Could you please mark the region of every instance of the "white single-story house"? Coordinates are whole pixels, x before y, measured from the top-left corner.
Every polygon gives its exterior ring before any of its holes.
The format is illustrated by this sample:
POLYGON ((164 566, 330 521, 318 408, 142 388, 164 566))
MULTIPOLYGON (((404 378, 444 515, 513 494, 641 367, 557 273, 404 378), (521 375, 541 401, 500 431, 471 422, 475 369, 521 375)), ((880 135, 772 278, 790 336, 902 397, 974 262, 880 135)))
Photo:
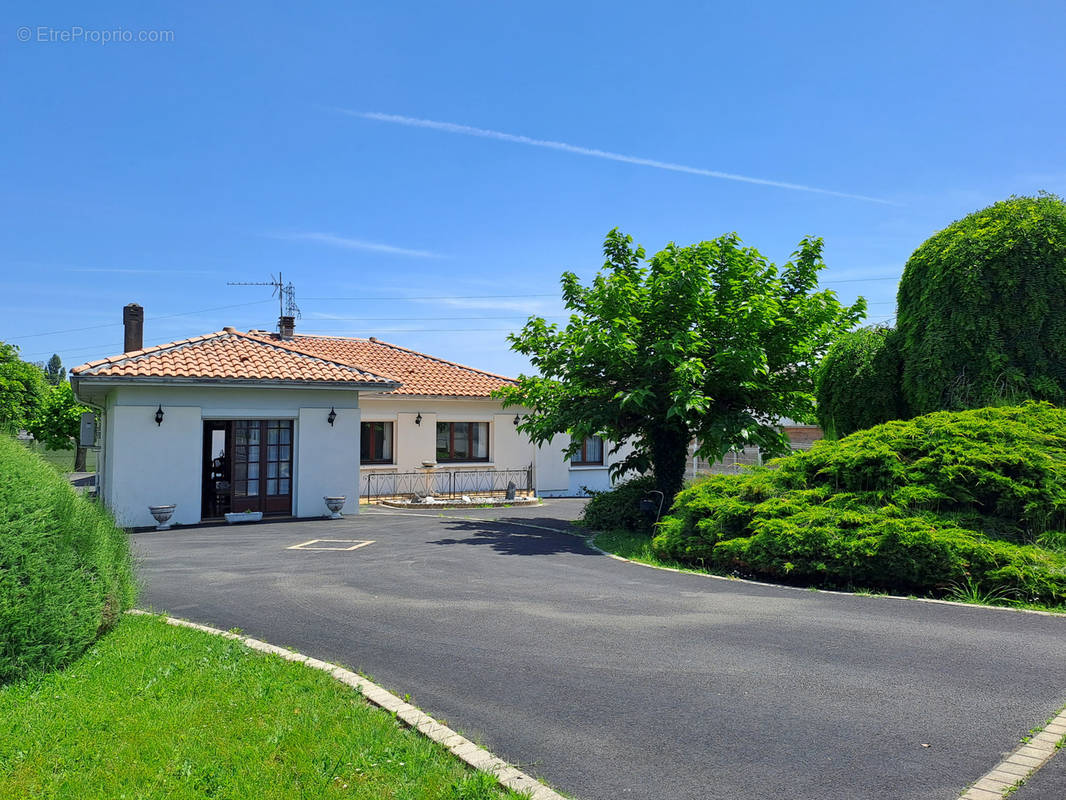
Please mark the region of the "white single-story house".
POLYGON ((279 333, 229 329, 146 348, 142 344, 143 309, 133 303, 124 310, 125 353, 74 367, 69 373, 77 399, 98 411, 98 493, 125 527, 153 525, 149 506, 176 504, 172 523, 190 524, 244 510, 299 517, 316 517, 325 514, 324 496, 346 496, 345 513, 357 513, 359 498, 416 492, 455 494, 514 488, 547 496, 571 495, 611 486, 609 447, 595 437, 584 442, 578 459, 564 460, 565 436, 540 449, 516 429, 523 409, 505 409, 490 393, 514 380, 374 339, 296 335, 291 317, 282 317, 279 333))

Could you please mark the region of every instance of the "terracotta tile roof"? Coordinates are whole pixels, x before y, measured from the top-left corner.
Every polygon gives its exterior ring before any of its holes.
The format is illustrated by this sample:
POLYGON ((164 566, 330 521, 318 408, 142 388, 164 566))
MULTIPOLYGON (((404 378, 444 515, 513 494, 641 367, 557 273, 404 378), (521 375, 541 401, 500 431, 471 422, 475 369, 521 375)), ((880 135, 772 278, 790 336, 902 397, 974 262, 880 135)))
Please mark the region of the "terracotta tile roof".
MULTIPOLYGON (((516 383, 511 378, 479 370, 375 339, 297 335, 281 344, 334 361, 347 364, 389 377, 402 384, 390 394, 457 397, 488 397, 493 390, 516 383)), ((267 341, 278 343, 277 334, 252 330, 249 334, 267 341)))
POLYGON ((297 383, 322 382, 377 386, 384 390, 391 389, 395 382, 389 378, 354 365, 311 353, 304 353, 278 342, 226 328, 222 331, 127 353, 81 365, 70 370, 72 378, 170 378, 239 381, 273 381, 297 383))

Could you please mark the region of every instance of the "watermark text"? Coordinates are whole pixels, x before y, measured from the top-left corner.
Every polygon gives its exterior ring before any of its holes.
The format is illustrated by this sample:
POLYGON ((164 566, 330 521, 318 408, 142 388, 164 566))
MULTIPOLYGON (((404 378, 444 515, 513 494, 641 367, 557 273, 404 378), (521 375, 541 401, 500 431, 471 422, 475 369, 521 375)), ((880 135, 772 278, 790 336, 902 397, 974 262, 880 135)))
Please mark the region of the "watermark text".
POLYGON ((175 40, 174 30, 144 29, 133 30, 121 27, 113 28, 90 28, 76 25, 67 27, 37 26, 21 26, 16 29, 16 37, 19 42, 34 43, 112 44, 120 43, 171 43, 175 40))

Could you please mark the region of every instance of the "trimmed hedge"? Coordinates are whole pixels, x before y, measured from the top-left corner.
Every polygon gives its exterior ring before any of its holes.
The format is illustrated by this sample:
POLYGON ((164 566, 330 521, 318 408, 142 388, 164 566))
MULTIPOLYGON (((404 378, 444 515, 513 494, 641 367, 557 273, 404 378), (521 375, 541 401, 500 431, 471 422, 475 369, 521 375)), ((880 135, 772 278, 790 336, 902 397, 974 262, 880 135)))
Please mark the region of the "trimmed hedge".
POLYGON ((121 613, 132 605, 135 595, 131 556, 126 535, 116 527, 108 511, 78 495, 60 473, 11 438, 0 435, 0 684, 11 682, 33 672, 60 668, 82 653, 97 638, 116 623, 121 613))
POLYGON ((873 327, 859 329, 844 334, 831 346, 815 372, 818 422, 829 438, 835 438, 894 419, 903 419, 908 416, 901 392, 902 363, 900 357, 897 331, 891 328, 873 327))
POLYGON ((654 477, 649 475, 635 478, 618 485, 611 490, 599 492, 589 492, 591 498, 582 511, 581 521, 583 525, 593 530, 603 531, 620 529, 650 533, 655 520, 640 512, 639 508, 640 500, 649 492, 656 488, 654 477))
POLYGON ((826 441, 746 475, 712 477, 680 493, 653 541, 654 549, 663 556, 780 580, 840 586, 866 586, 903 591, 941 593, 967 586, 986 593, 1007 593, 1019 599, 1053 605, 1066 601, 1066 413, 1043 402, 1019 406, 936 413, 906 421, 890 422, 835 441, 826 441))

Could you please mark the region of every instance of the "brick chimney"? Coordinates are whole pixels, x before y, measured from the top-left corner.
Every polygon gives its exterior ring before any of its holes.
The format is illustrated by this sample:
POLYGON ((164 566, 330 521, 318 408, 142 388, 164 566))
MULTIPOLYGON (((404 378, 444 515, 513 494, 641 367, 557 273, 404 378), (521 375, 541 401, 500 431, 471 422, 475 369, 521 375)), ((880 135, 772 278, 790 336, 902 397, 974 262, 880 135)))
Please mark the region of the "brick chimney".
POLYGON ((125 306, 123 310, 124 340, 124 352, 130 352, 143 349, 143 328, 144 312, 143 307, 136 303, 132 303, 125 306))
POLYGON ((291 339, 294 337, 295 327, 295 316, 279 316, 279 334, 281 339, 291 339))

